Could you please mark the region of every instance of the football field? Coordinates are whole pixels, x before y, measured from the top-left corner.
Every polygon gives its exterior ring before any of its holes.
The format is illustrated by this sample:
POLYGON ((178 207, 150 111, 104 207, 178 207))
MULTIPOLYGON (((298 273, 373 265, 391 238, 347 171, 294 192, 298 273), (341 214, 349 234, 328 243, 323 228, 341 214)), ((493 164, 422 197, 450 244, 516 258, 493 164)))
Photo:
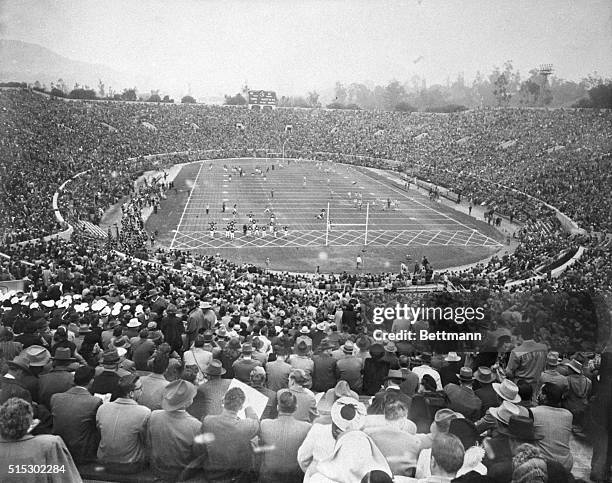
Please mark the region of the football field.
POLYGON ((314 271, 318 265, 322 271, 353 271, 358 253, 364 260, 366 271, 397 270, 401 261, 420 259, 425 254, 437 269, 479 260, 500 249, 500 237, 491 227, 430 200, 422 194, 369 169, 328 162, 270 159, 234 159, 198 162, 184 166, 175 181, 176 191, 171 190, 162 204, 160 214, 150 218, 146 228, 158 230, 158 241, 169 248, 216 254, 241 262, 246 261, 263 265, 267 260, 270 268, 299 271, 314 271), (261 228, 257 236, 251 232, 246 237, 243 233, 243 225, 249 225, 250 212, 261 228), (225 228, 232 219, 236 222, 235 239, 226 239, 225 228), (272 214, 277 227, 275 235, 268 230, 272 214), (210 222, 216 223, 217 232, 211 237, 210 222))

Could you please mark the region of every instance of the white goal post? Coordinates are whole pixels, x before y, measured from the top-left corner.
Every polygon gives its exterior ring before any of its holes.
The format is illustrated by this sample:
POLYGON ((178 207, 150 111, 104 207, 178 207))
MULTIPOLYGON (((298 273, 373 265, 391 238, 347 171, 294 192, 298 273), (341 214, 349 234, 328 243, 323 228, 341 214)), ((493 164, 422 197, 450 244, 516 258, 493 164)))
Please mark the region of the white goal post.
MULTIPOLYGON (((332 227, 364 227, 364 246, 367 246, 368 240, 369 216, 369 202, 366 205, 366 219, 365 223, 334 223, 332 227)), ((331 224, 329 219, 330 213, 330 202, 327 203, 326 220, 326 227, 325 242, 325 246, 328 246, 328 242, 330 229, 331 224)))

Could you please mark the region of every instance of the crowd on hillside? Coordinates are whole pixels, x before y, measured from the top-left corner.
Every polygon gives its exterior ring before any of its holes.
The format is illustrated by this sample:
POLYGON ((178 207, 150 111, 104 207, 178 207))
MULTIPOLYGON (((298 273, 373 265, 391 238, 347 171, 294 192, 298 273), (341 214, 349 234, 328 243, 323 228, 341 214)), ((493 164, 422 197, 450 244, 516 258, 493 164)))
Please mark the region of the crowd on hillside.
MULTIPOLYGON (((592 478, 604 482, 609 465, 606 448, 610 426, 606 416, 610 403, 610 351, 599 354, 576 351, 560 354, 538 340, 530 311, 515 305, 504 308, 475 352, 427 352, 404 344, 375 340, 363 324, 364 308, 353 292, 320 290, 314 283, 270 283, 269 274, 251 267, 229 267, 215 256, 188 272, 121 258, 82 242, 53 242, 20 249, 19 258, 32 261, 22 269, 33 285, 29 291, 4 294, 0 310, 0 469, 8 471, 8 465, 56 465, 63 470, 52 481, 79 481, 98 464, 106 475, 149 472, 165 481, 179 481, 189 477, 217 481, 255 482, 468 481, 522 482, 573 481, 572 434, 593 433, 592 478)), ((402 318, 389 321, 397 330, 412 322, 402 318)))

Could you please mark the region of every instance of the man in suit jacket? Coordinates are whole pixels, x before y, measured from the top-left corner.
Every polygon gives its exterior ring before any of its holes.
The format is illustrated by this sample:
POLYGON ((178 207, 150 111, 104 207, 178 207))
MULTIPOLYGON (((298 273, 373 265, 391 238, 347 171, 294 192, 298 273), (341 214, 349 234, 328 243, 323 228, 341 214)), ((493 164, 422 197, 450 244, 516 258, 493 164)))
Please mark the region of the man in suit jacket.
POLYGON ((288 389, 282 389, 278 391, 277 398, 280 398, 283 393, 288 392, 293 393, 297 400, 297 407, 293 417, 298 420, 312 423, 318 415, 316 407, 316 400, 314 394, 304 386, 309 380, 304 371, 300 369, 294 369, 291 373, 289 379, 289 385, 288 389))
POLYGON ((278 346, 274 348, 277 357, 276 361, 268 362, 265 367, 267 375, 268 384, 268 388, 276 392, 281 389, 288 387, 288 383, 289 375, 292 369, 291 365, 286 362, 287 355, 282 347, 278 346))
POLYGON ((454 411, 462 414, 468 419, 473 422, 478 420, 481 414, 482 404, 481 400, 477 397, 472 388, 473 378, 472 368, 467 367, 461 367, 459 375, 460 385, 452 384, 448 384, 444 389, 449 402, 448 407, 454 411))
POLYGON ((404 381, 404 377, 403 372, 399 369, 390 369, 384 383, 384 389, 376 393, 368 410, 368 414, 375 415, 382 415, 384 412, 384 407, 387 400, 394 399, 401 401, 408 410, 411 406, 412 398, 401 391, 401 385, 404 381))
POLYGON ((262 366, 261 362, 252 358, 253 348, 249 342, 242 345, 242 356, 232 364, 235 378, 248 385, 252 369, 258 366, 262 366))
POLYGON ((197 393, 192 404, 187 410, 192 416, 200 420, 209 415, 216 415, 221 414, 223 407, 222 403, 223 398, 229 387, 231 380, 222 378, 226 371, 219 360, 213 359, 205 371, 208 381, 198 387, 197 393))
POLYGON ((70 365, 77 360, 71 357, 70 348, 58 347, 55 352, 55 356, 52 357, 53 363, 53 368, 50 372, 43 374, 39 377, 39 402, 49 408, 52 395, 63 392, 72 387, 74 380, 74 368, 70 365))
POLYGON ((207 445, 207 458, 205 466, 205 475, 207 480, 230 480, 234 478, 247 478, 253 468, 253 455, 251 440, 259 433, 259 423, 257 415, 251 407, 245 407, 246 419, 240 419, 237 414, 243 409, 246 399, 244 392, 239 388, 231 388, 223 397, 223 409, 220 415, 207 415, 202 422, 201 433, 211 433, 214 438, 214 444, 207 445))
POLYGON ((320 345, 320 354, 315 355, 312 357, 314 364, 312 390, 316 392, 324 392, 332 388, 336 385, 336 367, 337 361, 331 354, 334 347, 329 341, 324 339, 320 345))
POLYGON ((449 352, 444 359, 446 364, 438 370, 441 380, 442 387, 444 387, 448 384, 452 383, 457 385, 460 383, 459 380, 458 375, 462 366, 461 361, 461 357, 455 352, 449 352))
POLYGON ((478 382, 480 387, 474 391, 476 395, 482 402, 481 416, 490 408, 499 406, 501 400, 493 388, 492 384, 497 379, 490 368, 482 366, 478 368, 474 375, 474 379, 478 382))
POLYGON ((269 483, 302 483, 304 476, 297 462, 297 453, 311 427, 310 423, 296 420, 293 416, 297 406, 297 398, 289 391, 282 393, 278 401, 278 419, 269 419, 261 421, 260 434, 260 445, 265 446, 271 446, 275 448, 264 453, 260 471, 260 479, 269 483))
POLYGON ((342 358, 337 361, 337 373, 338 379, 345 380, 349 383, 350 388, 354 391, 360 393, 362 388, 362 376, 361 371, 363 367, 363 359, 353 355, 354 345, 352 342, 348 341, 341 347, 344 354, 342 358))
POLYGON ((99 398, 91 395, 88 389, 91 385, 95 373, 93 368, 89 366, 80 366, 74 374, 74 386, 65 392, 51 395, 51 410, 53 417, 53 433, 62 437, 76 463, 86 463, 96 460, 96 454, 100 439, 100 435, 96 425, 96 413, 103 401, 99 398))

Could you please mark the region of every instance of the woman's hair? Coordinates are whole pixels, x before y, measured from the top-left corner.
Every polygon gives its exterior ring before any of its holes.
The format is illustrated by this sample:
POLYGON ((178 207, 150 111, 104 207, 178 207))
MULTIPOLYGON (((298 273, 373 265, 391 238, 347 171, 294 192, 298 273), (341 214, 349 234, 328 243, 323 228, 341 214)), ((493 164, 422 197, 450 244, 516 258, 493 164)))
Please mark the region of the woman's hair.
POLYGON ((436 391, 437 387, 437 385, 434 379, 431 375, 427 374, 424 374, 421 380, 421 383, 426 391, 433 392, 431 391, 436 391))
POLYGON ((14 441, 19 439, 26 435, 33 419, 33 410, 30 403, 20 398, 13 397, 7 400, 0 408, 0 436, 5 439, 14 441))

